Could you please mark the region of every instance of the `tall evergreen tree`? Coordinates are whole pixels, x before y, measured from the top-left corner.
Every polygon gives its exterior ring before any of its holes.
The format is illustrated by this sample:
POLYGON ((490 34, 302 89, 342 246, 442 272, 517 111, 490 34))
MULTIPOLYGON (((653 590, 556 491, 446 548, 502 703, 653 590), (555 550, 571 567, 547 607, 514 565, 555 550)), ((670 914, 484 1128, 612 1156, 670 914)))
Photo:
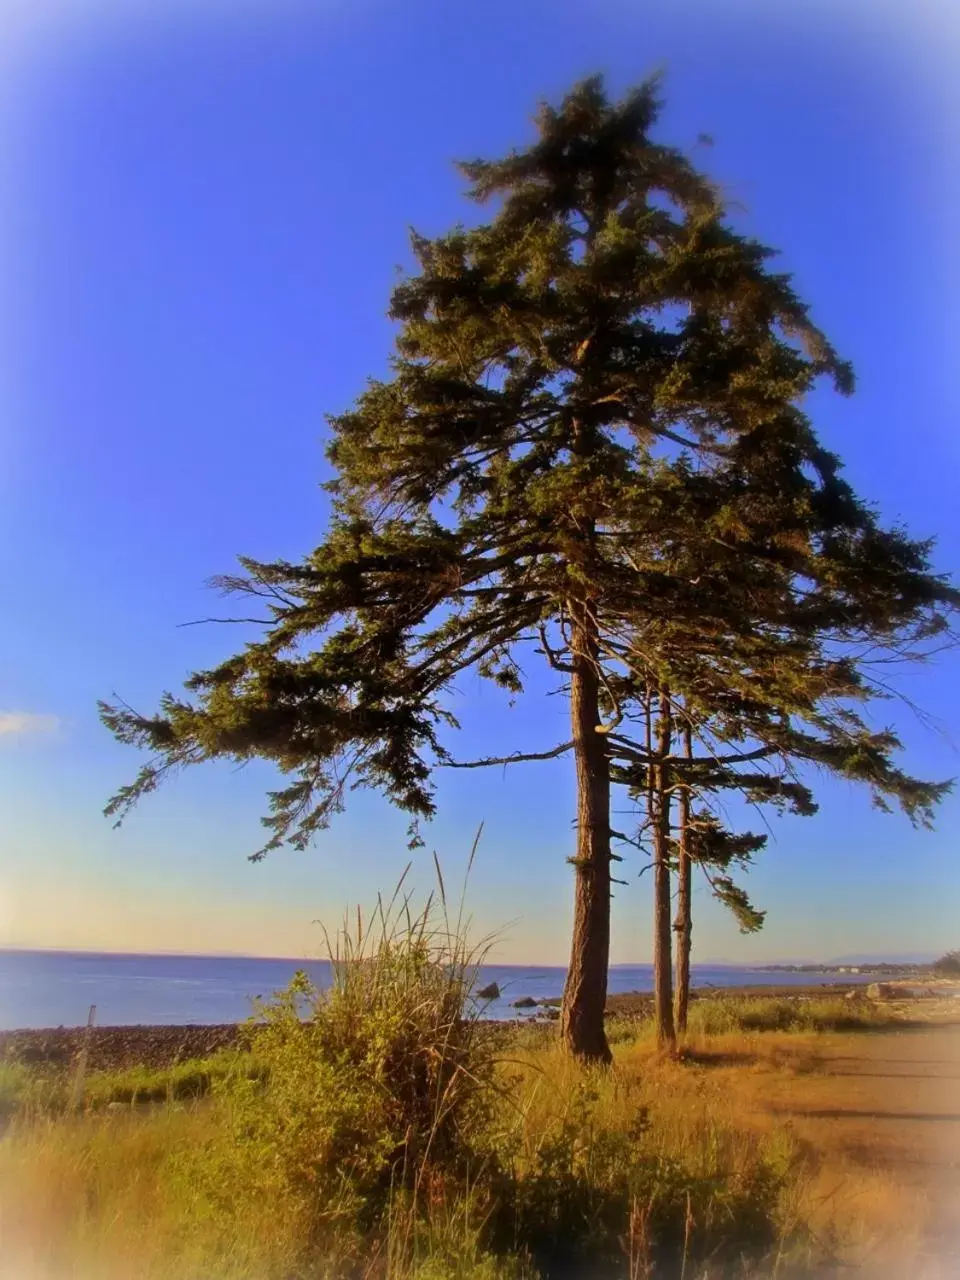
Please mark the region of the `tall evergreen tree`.
MULTIPOLYGON (((670 917, 672 871, 681 875, 679 1008, 685 1012, 689 989, 690 859, 683 857, 673 836, 675 808, 700 866, 709 875, 715 895, 733 911, 742 927, 756 928, 758 917, 744 892, 727 873, 731 864, 745 865, 759 838, 725 832, 709 808, 690 823, 689 799, 740 790, 752 803, 773 803, 801 815, 816 812, 812 794, 796 772, 804 764, 868 786, 883 809, 895 801, 914 822, 927 825, 949 784, 924 782, 905 773, 893 763, 900 744, 892 730, 871 730, 861 706, 888 694, 872 675, 871 657, 886 663, 918 657, 944 630, 958 596, 947 583, 925 572, 927 547, 881 529, 840 480, 835 458, 819 453, 820 486, 807 488, 794 444, 757 453, 744 468, 742 439, 728 445, 709 438, 687 439, 679 456, 662 460, 648 480, 648 496, 659 521, 646 546, 631 546, 631 564, 671 583, 672 605, 658 617, 633 613, 635 632, 627 653, 628 676, 618 686, 618 703, 641 702, 647 746, 640 754, 615 733, 612 779, 629 785, 644 809, 654 868, 654 996, 658 1041, 667 1048, 675 1042, 670 917), (701 753, 670 754, 681 733, 690 747, 691 730, 701 753)), ((797 437, 811 439, 805 419, 795 410, 797 437)))
MULTIPOLYGON (((687 1029, 691 979, 690 964, 692 945, 692 890, 694 865, 704 870, 714 895, 734 915, 742 933, 757 932, 762 926, 765 913, 756 909, 743 889, 728 874, 732 865, 746 867, 766 845, 767 836, 748 833, 735 834, 724 828, 713 814, 693 809, 693 790, 681 771, 677 790, 678 818, 676 843, 676 911, 673 927, 676 937, 676 952, 673 1019, 676 1036, 684 1035, 687 1029)), ((681 728, 684 765, 693 760, 692 730, 688 721, 681 728)), ((795 799, 794 810, 800 807, 795 799)))
MULTIPOLYGON (((751 696, 772 753, 778 733, 807 734, 809 754, 855 750, 817 723, 802 730, 777 724, 760 659, 798 634, 883 645, 930 633, 951 595, 928 571, 926 546, 882 529, 844 483, 796 404, 821 374, 849 391, 851 374, 811 322, 785 277, 766 270, 767 250, 731 229, 716 191, 682 154, 651 139, 659 103, 652 83, 611 104, 594 78, 576 87, 558 108, 542 107, 533 144, 500 160, 463 164, 474 200, 496 204, 489 223, 434 238, 412 237, 419 270, 395 289, 390 314, 399 327, 390 378, 371 382, 351 410, 331 419, 332 519, 322 544, 301 563, 241 561, 245 572, 222 585, 263 600, 270 614, 262 638, 186 683, 191 699, 166 694, 154 717, 105 704, 102 719, 119 738, 155 754, 107 809, 118 818, 174 769, 214 758, 273 760, 291 781, 271 794, 266 851, 286 841, 302 847, 342 806, 350 786, 376 787, 417 821, 434 813, 434 768, 573 756, 577 791, 574 931, 561 1023, 565 1044, 582 1058, 609 1059, 603 1026, 610 930, 611 784, 635 785, 634 770, 653 764, 665 777, 675 764, 663 739, 650 752, 637 726, 650 687, 674 689, 719 741, 747 739, 751 696), (450 686, 468 669, 522 694, 521 665, 536 650, 570 700, 570 737, 550 748, 472 762, 452 757, 450 686), (698 640, 683 662, 674 645, 653 654, 650 638, 669 623, 698 640), (763 643, 745 674, 723 652, 731 633, 746 647, 753 625, 763 643), (769 576, 774 585, 760 610, 750 590, 769 576)), ((860 743, 868 773, 893 747, 860 743)), ((815 680, 807 674, 793 700, 809 705, 815 680)))

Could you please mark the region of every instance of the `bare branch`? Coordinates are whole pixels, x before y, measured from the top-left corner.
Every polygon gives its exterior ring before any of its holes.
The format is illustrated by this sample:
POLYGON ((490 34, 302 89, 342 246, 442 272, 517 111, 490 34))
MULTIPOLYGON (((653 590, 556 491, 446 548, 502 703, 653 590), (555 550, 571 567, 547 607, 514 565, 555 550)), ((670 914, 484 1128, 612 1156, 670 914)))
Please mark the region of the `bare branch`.
POLYGON ((208 617, 177 624, 177 629, 199 625, 204 625, 210 623, 249 624, 254 624, 266 626, 275 625, 278 620, 272 619, 241 617, 243 618, 228 618, 208 617))
POLYGON ((572 740, 546 752, 534 753, 516 753, 502 757, 493 757, 472 761, 465 762, 446 760, 441 762, 441 767, 462 768, 478 768, 501 764, 505 765, 517 762, 538 761, 556 758, 572 749, 574 745, 572 740))
POLYGON ((547 658, 549 665, 554 669, 567 674, 572 674, 574 669, 571 665, 561 662, 559 656, 559 651, 552 649, 546 636, 546 629, 542 621, 538 625, 538 631, 540 638, 543 652, 547 658))

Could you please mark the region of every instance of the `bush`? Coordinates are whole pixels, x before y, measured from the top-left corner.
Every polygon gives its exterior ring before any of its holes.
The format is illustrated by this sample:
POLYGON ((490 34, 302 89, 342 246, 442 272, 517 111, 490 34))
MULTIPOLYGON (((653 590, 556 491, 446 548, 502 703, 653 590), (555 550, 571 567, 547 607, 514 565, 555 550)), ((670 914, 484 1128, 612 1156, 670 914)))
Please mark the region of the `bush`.
POLYGON ((181 1173, 200 1188, 210 1214, 229 1220, 237 1201, 253 1187, 296 1221, 306 1253, 358 1259, 374 1239, 390 1234, 391 1246, 414 1251, 419 1233, 413 1225, 428 1199, 461 1182, 469 1184, 469 1171, 485 1158, 478 1152, 494 1089, 494 1041, 480 1029, 468 997, 479 956, 468 949, 459 922, 451 929, 442 897, 412 917, 407 900, 398 905, 379 904, 370 924, 343 931, 333 956, 333 983, 327 991, 318 991, 303 972, 271 1002, 261 1004, 249 1033, 249 1047, 261 1071, 255 1079, 239 1070, 214 1083, 214 1097, 223 1117, 225 1138, 184 1163, 181 1173), (409 1224, 398 1236, 400 1218, 409 1224))
POLYGON ((960 950, 954 950, 946 953, 935 962, 933 967, 935 972, 941 975, 951 977, 955 976, 960 978, 960 950))

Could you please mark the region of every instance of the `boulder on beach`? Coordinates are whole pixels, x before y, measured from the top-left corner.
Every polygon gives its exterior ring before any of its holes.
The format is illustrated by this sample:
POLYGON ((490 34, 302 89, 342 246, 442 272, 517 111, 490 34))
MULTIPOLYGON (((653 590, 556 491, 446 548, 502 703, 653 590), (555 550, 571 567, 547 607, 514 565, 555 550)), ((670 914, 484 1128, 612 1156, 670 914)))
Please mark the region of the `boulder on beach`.
POLYGON ((496 982, 493 982, 477 990, 476 995, 478 999, 489 1000, 499 999, 501 995, 500 988, 496 982))
POLYGON ((533 1008, 537 1006, 537 1000, 529 996, 525 996, 514 1001, 512 1007, 520 1009, 523 1008, 533 1008))
POLYGON ((929 998, 934 997, 937 993, 927 986, 912 985, 890 982, 869 983, 866 990, 867 997, 874 1000, 905 1000, 929 998))

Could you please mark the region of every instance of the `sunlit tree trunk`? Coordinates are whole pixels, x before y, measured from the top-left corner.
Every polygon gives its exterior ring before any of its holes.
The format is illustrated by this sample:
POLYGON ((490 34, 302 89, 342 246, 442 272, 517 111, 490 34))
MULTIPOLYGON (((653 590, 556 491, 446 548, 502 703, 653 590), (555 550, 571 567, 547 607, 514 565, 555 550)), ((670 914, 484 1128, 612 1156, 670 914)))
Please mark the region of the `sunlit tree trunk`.
POLYGON ((677 1043, 673 1015, 670 845, 671 839, 671 775, 666 759, 670 752, 672 729, 672 712, 669 691, 661 689, 659 695, 659 711, 655 759, 652 771, 652 812, 654 860, 654 1000, 657 1046, 672 1051, 677 1043))
MULTIPOLYGON (((692 931, 692 915, 691 892, 692 869, 690 846, 692 838, 690 808, 690 787, 685 785, 679 789, 678 876, 678 888, 677 909, 674 927, 676 935, 676 971, 675 1016, 676 1032, 681 1035, 686 1034, 690 985, 690 962, 692 931)), ((682 733, 685 759, 692 759, 692 736, 689 724, 685 722, 682 733)))
POLYGON ((571 606, 573 625, 572 644, 571 713, 577 786, 577 843, 575 859, 575 903, 571 958, 564 992, 561 1021, 561 1039, 567 1049, 579 1058, 607 1063, 612 1060, 604 1029, 610 938, 610 773, 604 737, 599 731, 599 683, 596 667, 596 638, 588 606, 571 606))

